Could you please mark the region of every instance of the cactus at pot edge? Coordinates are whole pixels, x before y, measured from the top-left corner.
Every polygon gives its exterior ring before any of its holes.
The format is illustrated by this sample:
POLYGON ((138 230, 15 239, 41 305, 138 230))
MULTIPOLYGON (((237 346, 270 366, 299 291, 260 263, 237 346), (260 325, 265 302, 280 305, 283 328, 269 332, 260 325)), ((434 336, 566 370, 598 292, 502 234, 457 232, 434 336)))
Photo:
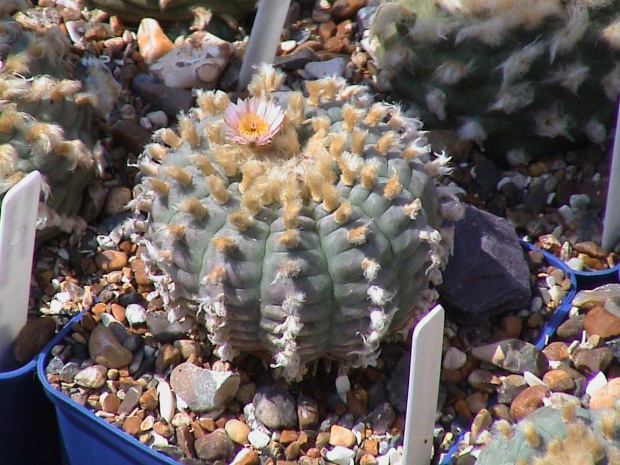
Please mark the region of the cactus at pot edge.
POLYGON ((308 362, 323 357, 339 359, 352 366, 366 365, 375 361, 380 340, 405 329, 437 298, 430 284, 439 282, 451 240, 452 228, 442 226, 443 217, 455 218, 463 213, 453 186, 437 186, 437 178, 447 171, 445 154, 431 155, 418 121, 406 116, 395 106, 372 102, 372 96, 364 86, 348 86, 341 77, 305 82, 306 91, 278 91, 284 76, 265 64, 249 85, 251 99, 233 104, 223 91, 198 92, 198 107, 180 117, 178 133, 165 128, 156 135, 161 142, 148 145, 139 164, 146 178, 136 189, 136 208, 150 211, 146 245, 151 259, 164 271, 164 276, 152 276, 168 301, 169 318, 185 316, 184 302, 199 302, 198 316, 205 316, 206 328, 219 356, 229 361, 240 352, 257 352, 271 358, 289 380, 301 377, 308 362))
POLYGON ((57 27, 36 31, 29 30, 8 16, 2 17, 2 13, 9 12, 0 8, 0 76, 0 196, 27 173, 36 169, 42 173, 44 186, 43 199, 39 211, 39 239, 61 230, 68 232, 85 224, 78 215, 83 191, 95 174, 95 163, 92 149, 93 143, 90 132, 93 97, 89 94, 80 92, 81 82, 71 79, 65 56, 69 50, 69 41, 57 27))
POLYGON ((568 464, 620 464, 620 408, 588 410, 570 404, 561 409, 544 407, 533 412, 516 425, 512 425, 504 420, 500 420, 494 427, 495 431, 490 442, 479 455, 476 465, 545 465, 568 464))
POLYGON ((604 146, 613 121, 620 82, 620 18, 613 0, 535 0, 515 1, 397 0, 380 6, 374 15, 366 47, 376 49, 375 56, 381 70, 377 79, 380 86, 391 88, 395 96, 413 105, 427 128, 449 128, 457 130, 462 137, 476 141, 494 158, 503 160, 508 150, 521 150, 533 157, 553 153, 589 142, 604 146))
POLYGON ((194 8, 201 7, 206 9, 217 15, 227 14, 237 18, 243 18, 255 10, 257 0, 86 0, 86 4, 92 7, 96 7, 117 15, 126 21, 138 21, 144 18, 153 18, 168 21, 188 20, 192 18, 194 8))

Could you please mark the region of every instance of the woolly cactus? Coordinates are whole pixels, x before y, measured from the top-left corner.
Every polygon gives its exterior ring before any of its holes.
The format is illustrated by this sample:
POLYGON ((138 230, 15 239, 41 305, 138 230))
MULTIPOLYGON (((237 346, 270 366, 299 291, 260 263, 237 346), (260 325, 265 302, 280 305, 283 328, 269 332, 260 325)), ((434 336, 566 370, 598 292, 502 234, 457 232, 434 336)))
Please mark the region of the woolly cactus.
POLYGON ((601 146, 607 141, 607 130, 612 124, 620 81, 620 27, 615 2, 608 0, 538 0, 514 1, 398 0, 380 6, 373 19, 367 44, 376 50, 376 56, 380 69, 378 83, 413 105, 428 128, 454 128, 464 138, 476 141, 493 157, 502 160, 508 150, 522 150, 531 157, 548 154, 590 141, 601 146))
POLYGON ((236 17, 243 17, 253 12, 257 0, 135 0, 86 0, 86 3, 118 15, 127 21, 138 21, 143 18, 154 18, 169 21, 186 20, 191 18, 195 7, 199 6, 205 8, 218 15, 226 14, 236 17))
POLYGON ((81 204, 82 192, 93 177, 95 170, 90 132, 92 104, 92 96, 80 92, 81 84, 77 81, 68 79, 67 64, 64 58, 69 49, 68 39, 56 28, 37 32, 27 30, 8 16, 0 21, 0 195, 4 193, 27 173, 35 169, 42 173, 45 187, 44 197, 45 203, 40 206, 40 237, 59 229, 68 231, 84 222, 76 216, 81 204))
POLYGON ((278 91, 284 75, 265 65, 249 85, 251 98, 233 105, 223 91, 198 92, 198 107, 180 117, 178 134, 166 128, 157 134, 161 142, 148 145, 139 164, 146 177, 136 193, 136 207, 150 210, 147 247, 151 258, 165 273, 155 278, 168 299, 169 318, 185 316, 184 301, 197 303, 217 354, 228 361, 241 352, 257 352, 272 358, 280 373, 289 379, 302 377, 308 361, 330 356, 353 366, 374 363, 382 338, 410 327, 414 318, 429 307, 437 295, 430 285, 439 282, 451 237, 451 228, 442 229, 442 217, 457 218, 462 212, 453 186, 437 187, 436 177, 446 172, 446 155, 431 156, 418 121, 403 115, 397 107, 373 102, 366 88, 347 85, 341 77, 306 82, 306 91, 278 91))
POLYGON ((569 404, 561 410, 551 407, 544 407, 531 413, 516 426, 511 425, 503 420, 496 424, 496 432, 491 441, 481 452, 475 465, 525 465, 586 464, 620 464, 620 409, 610 409, 588 410, 569 404))

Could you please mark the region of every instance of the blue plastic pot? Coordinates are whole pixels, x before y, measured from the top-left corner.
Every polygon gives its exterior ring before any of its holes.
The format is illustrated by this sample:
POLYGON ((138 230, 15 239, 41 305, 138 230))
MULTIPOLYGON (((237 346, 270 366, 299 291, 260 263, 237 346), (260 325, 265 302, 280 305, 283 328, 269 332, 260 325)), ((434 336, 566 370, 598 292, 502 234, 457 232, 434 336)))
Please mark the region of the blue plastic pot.
MULTIPOLYGON (((47 380, 45 373, 45 368, 50 358, 49 350, 38 359, 37 366, 37 373, 41 381, 44 393, 56 409, 56 414, 60 435, 60 445, 63 465, 178 465, 177 461, 166 457, 150 448, 99 418, 86 408, 79 405, 53 388, 47 380)), ((79 323, 81 314, 73 318, 67 326, 68 330, 73 323, 79 323)), ((67 332, 59 334, 55 340, 58 344, 67 332)))
POLYGON ((3 425, 0 443, 0 465, 36 465, 40 464, 59 465, 61 460, 58 429, 54 407, 44 394, 41 384, 37 379, 36 366, 38 359, 51 350, 54 341, 51 341, 38 356, 25 365, 12 371, 0 373, 0 421, 3 425))
POLYGON ((616 282, 620 282, 618 279, 620 271, 620 265, 616 265, 615 267, 604 270, 589 272, 572 270, 577 280, 577 283, 579 290, 592 289, 601 285, 616 282))

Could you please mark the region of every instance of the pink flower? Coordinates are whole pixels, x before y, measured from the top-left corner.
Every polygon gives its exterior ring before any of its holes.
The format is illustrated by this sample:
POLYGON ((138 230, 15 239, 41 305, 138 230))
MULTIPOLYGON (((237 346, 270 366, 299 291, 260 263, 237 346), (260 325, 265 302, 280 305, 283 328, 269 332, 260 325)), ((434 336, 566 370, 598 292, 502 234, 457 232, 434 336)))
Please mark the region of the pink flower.
POLYGON ((226 109, 223 116, 226 127, 225 130, 228 137, 238 144, 247 145, 255 144, 260 146, 268 144, 281 128, 285 114, 279 106, 270 101, 268 102, 258 98, 253 97, 243 100, 238 99, 236 104, 231 102, 226 109))

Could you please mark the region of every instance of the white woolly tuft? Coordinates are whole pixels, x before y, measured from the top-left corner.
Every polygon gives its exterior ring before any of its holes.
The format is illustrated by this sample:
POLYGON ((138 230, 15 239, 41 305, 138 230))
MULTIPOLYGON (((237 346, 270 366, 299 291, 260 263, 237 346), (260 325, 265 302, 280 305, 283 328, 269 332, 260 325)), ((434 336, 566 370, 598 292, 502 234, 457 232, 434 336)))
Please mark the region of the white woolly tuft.
POLYGON ((362 262, 363 275, 367 281, 372 281, 377 278, 379 272, 381 267, 374 259, 365 258, 362 262))
POLYGON ((509 18, 505 15, 498 15, 479 23, 475 23, 462 28, 457 34, 455 40, 455 44, 458 45, 464 41, 470 39, 475 39, 486 45, 492 47, 496 47, 500 45, 504 42, 504 35, 507 31, 509 18))
POLYGON ((283 377, 288 380, 300 380, 305 372, 306 368, 301 362, 301 358, 298 352, 296 338, 304 326, 298 317, 293 315, 289 315, 282 324, 278 325, 274 330, 274 334, 282 334, 281 338, 272 338, 273 342, 282 349, 274 355, 274 362, 270 367, 277 368, 281 368, 283 377))
POLYGON ((546 44, 536 41, 515 52, 496 69, 501 69, 503 76, 503 80, 502 85, 508 85, 521 78, 527 73, 535 60, 544 53, 546 44))
POLYGON ((470 74, 473 68, 473 60, 466 64, 455 60, 450 60, 438 66, 433 74, 433 78, 439 83, 443 85, 454 85, 470 74))
POLYGON ((617 63, 612 71, 611 71, 602 79, 602 83, 607 97, 611 101, 615 103, 620 89, 620 64, 617 63))
POLYGON ((540 136, 553 138, 556 137, 564 137, 572 141, 573 139, 568 131, 574 124, 573 118, 569 115, 562 113, 558 105, 556 105, 544 111, 537 113, 534 119, 536 124, 535 129, 536 134, 540 136))
POLYGON ((603 29, 601 34, 610 47, 616 50, 620 50, 620 19, 616 19, 603 29))
POLYGON ((512 86, 502 86, 498 92, 496 101, 489 107, 490 110, 501 111, 507 114, 511 114, 531 104, 534 99, 534 90, 530 83, 523 82, 512 86))
POLYGON ((381 307, 384 307, 394 296, 389 294, 386 290, 378 286, 374 285, 368 288, 367 293, 372 303, 381 307))
POLYGON ((276 326, 273 331, 275 334, 287 336, 293 336, 298 334, 304 326, 299 317, 293 315, 289 315, 285 318, 284 322, 276 326))
POLYGON ((577 94, 579 88, 586 78, 589 72, 589 67, 582 65, 576 62, 564 67, 562 67, 558 70, 553 72, 548 79, 543 82, 549 83, 556 83, 573 93, 577 94))
POLYGON ((281 266, 276 273, 272 282, 271 281, 271 285, 275 284, 280 281, 284 279, 296 277, 301 271, 301 266, 299 262, 295 260, 290 260, 281 266))
POLYGON ((427 107, 429 111, 435 115, 439 119, 443 121, 446 117, 446 96, 444 92, 437 88, 433 88, 426 94, 425 98, 427 107))
POLYGON ((458 129, 457 133, 461 139, 470 140, 476 143, 482 149, 484 141, 488 138, 487 134, 482 125, 477 119, 473 118, 466 118, 458 129))
POLYGON ((586 7, 575 5, 569 5, 568 10, 569 17, 565 27, 558 29, 551 39, 549 47, 550 63, 555 61, 556 56, 573 51, 576 44, 584 35, 589 23, 589 15, 586 7))
POLYGON ((302 291, 298 291, 293 293, 286 296, 282 304, 282 308, 286 314, 292 314, 298 311, 301 307, 305 301, 306 296, 302 291))
POLYGON ((409 35, 414 42, 437 43, 441 41, 447 40, 452 31, 456 30, 457 24, 455 21, 450 21, 446 19, 437 17, 430 17, 426 18, 418 18, 415 22, 414 26, 409 30, 409 35))
POLYGON ((448 166, 451 158, 443 151, 435 154, 436 158, 430 162, 426 163, 424 166, 426 172, 430 177, 445 176, 449 175, 452 171, 452 167, 448 166))
POLYGON ((427 143, 427 139, 424 137, 418 137, 407 145, 403 151, 413 155, 415 157, 425 154, 429 153, 431 149, 431 145, 427 143))
POLYGON ((403 206, 405 213, 411 220, 415 220, 417 217, 418 212, 422 209, 422 204, 420 199, 414 199, 413 201, 403 206))
POLYGON ((607 142, 607 131, 606 126, 599 122, 596 116, 593 116, 584 127, 584 131, 589 140, 595 144, 602 146, 607 142))

